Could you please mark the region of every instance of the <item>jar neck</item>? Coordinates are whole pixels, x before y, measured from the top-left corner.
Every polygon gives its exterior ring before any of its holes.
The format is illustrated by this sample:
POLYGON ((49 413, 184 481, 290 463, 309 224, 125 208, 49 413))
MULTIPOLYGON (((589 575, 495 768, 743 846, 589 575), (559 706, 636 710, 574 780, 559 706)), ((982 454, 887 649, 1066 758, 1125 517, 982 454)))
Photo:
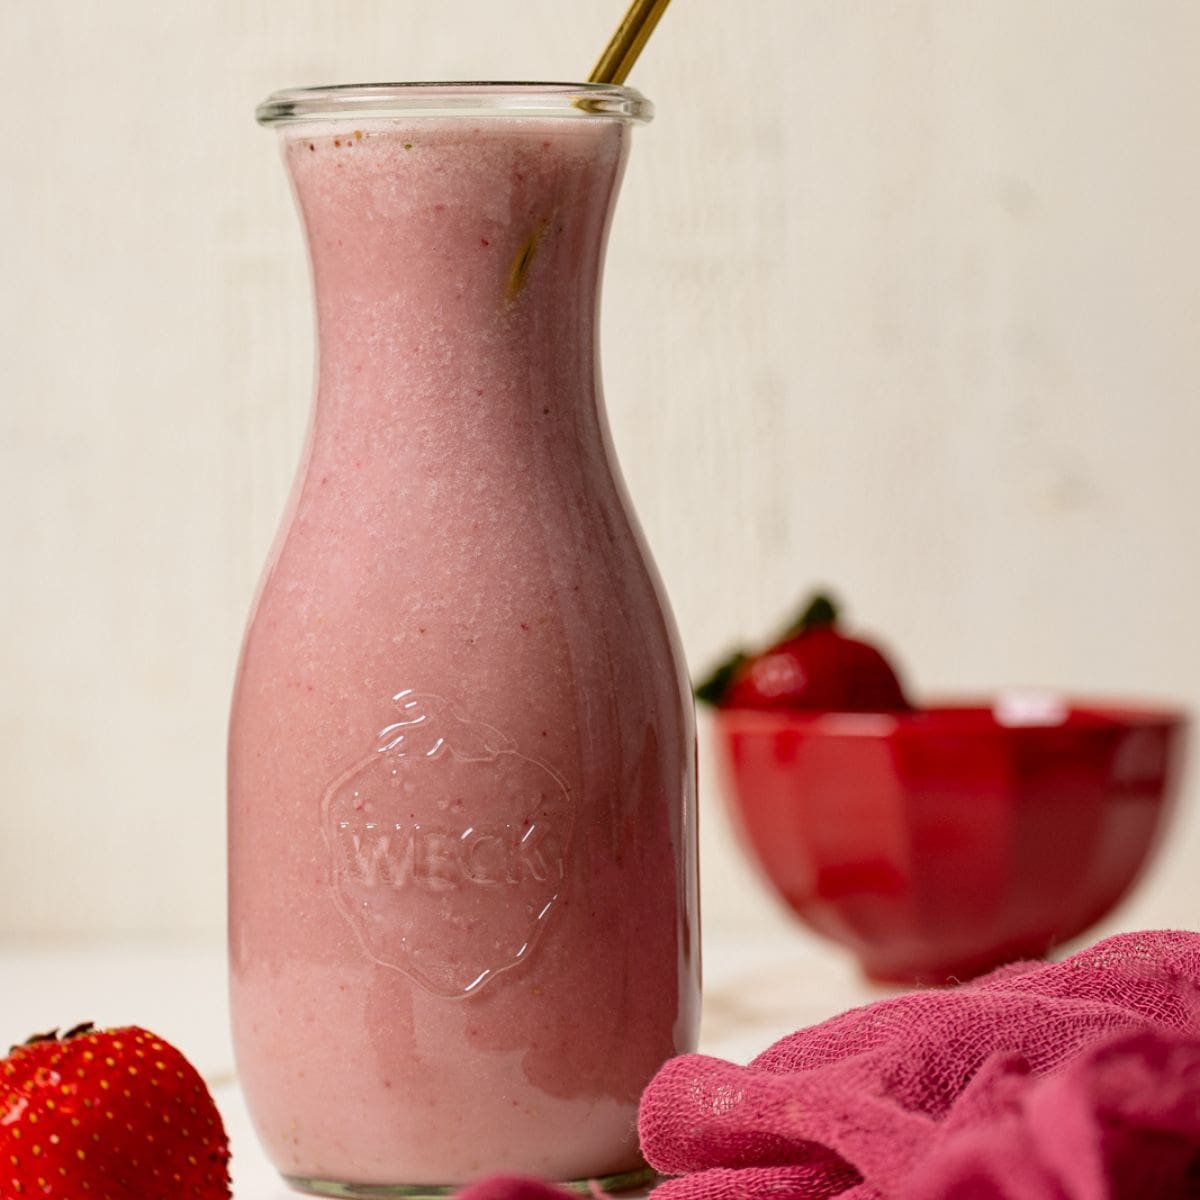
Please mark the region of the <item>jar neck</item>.
POLYGON ((599 278, 612 205, 626 152, 626 125, 617 121, 429 118, 420 120, 291 127, 284 135, 284 153, 308 236, 315 294, 320 362, 319 407, 351 407, 359 412, 430 405, 521 409, 574 402, 592 395, 599 278))

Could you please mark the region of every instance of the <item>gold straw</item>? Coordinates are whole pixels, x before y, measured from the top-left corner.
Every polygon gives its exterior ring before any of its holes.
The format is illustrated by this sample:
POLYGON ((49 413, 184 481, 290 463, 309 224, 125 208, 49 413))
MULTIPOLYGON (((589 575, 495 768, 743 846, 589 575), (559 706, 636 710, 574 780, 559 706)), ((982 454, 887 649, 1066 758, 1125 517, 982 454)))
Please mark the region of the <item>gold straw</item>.
POLYGON ((623 84, 670 0, 633 0, 632 4, 589 77, 589 82, 604 84, 623 84))

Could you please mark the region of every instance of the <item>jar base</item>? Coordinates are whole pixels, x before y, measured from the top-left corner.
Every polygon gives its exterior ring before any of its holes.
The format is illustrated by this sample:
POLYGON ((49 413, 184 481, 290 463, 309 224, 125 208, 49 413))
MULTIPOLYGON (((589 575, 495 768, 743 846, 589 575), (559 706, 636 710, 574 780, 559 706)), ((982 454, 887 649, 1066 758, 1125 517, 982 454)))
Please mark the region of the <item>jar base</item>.
MULTIPOLYGON (((437 1200, 454 1195, 469 1185, 462 1183, 445 1185, 429 1184, 360 1184, 283 1175, 283 1179, 293 1190, 310 1195, 349 1198, 353 1200, 437 1200)), ((583 1195, 593 1195, 597 1186, 605 1193, 618 1195, 644 1189, 658 1178, 651 1167, 592 1179, 562 1182, 554 1181, 556 1186, 583 1195)))

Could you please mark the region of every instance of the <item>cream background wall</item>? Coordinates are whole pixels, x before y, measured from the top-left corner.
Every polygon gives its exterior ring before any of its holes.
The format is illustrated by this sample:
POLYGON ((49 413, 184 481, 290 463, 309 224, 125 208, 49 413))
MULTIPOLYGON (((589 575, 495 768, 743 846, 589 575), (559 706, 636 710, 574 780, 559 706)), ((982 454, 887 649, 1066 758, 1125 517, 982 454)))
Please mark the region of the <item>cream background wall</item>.
MULTIPOLYGON (((813 581, 833 582, 863 625, 887 634, 922 693, 1030 683, 1200 701, 1200 485, 1194 463, 1200 436, 1200 4, 1178 0, 676 0, 635 77, 660 114, 638 137, 612 239, 603 327, 610 415, 628 482, 672 596, 693 669, 704 667, 735 636, 769 629, 813 581)), ((6 0, 0 7, 0 869, 0 933, 42 935, 111 931, 216 935, 223 917, 223 722, 241 624, 296 461, 309 396, 310 326, 302 244, 270 137, 251 123, 254 102, 278 85, 382 78, 563 78, 584 73, 618 17, 624 0, 217 0, 201 6, 134 0, 6 0)), ((779 919, 740 865, 705 771, 706 918, 735 926, 779 919)), ((1188 810, 1158 871, 1117 923, 1195 923, 1200 819, 1188 810)))

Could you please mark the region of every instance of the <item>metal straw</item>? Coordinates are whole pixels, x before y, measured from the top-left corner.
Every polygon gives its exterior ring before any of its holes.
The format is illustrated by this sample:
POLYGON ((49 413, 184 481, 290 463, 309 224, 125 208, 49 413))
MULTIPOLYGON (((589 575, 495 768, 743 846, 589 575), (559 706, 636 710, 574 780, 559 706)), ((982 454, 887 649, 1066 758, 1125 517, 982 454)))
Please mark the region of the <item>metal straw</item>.
POLYGON ((661 16, 668 6, 669 0, 633 0, 632 4, 589 77, 589 82, 605 84, 620 84, 624 82, 661 16))

